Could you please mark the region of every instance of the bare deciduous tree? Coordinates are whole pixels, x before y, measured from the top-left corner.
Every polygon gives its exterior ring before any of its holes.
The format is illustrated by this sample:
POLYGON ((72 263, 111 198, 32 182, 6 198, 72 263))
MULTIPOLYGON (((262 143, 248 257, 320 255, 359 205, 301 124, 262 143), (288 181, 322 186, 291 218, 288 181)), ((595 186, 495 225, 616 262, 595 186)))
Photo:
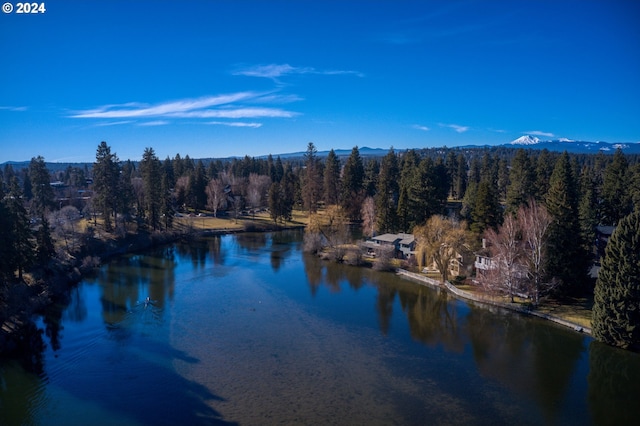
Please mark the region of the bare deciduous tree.
POLYGON ((269 176, 250 173, 249 180, 247 187, 247 198, 249 206, 254 210, 254 217, 256 209, 264 205, 267 193, 271 183, 269 176))
POLYGON ((364 201, 361 210, 361 215, 363 222, 363 231, 364 235, 369 237, 373 236, 376 230, 376 208, 374 198, 369 196, 364 201))
POLYGON ((455 259, 458 254, 468 250, 470 238, 465 222, 461 222, 438 215, 435 215, 428 219, 424 225, 418 226, 414 229, 414 234, 416 238, 416 253, 418 261, 418 265, 421 269, 428 264, 434 263, 440 272, 443 283, 449 279, 449 271, 451 260, 455 259))
POLYGON ((224 185, 220 179, 211 179, 208 184, 206 188, 207 200, 207 207, 213 211, 214 217, 217 217, 217 213, 218 209, 226 207, 226 195, 224 189, 224 185))
POLYGON ((492 263, 491 273, 487 274, 482 281, 485 287, 494 290, 504 291, 511 298, 511 302, 514 302, 514 296, 520 292, 523 283, 526 276, 526 272, 523 264, 524 252, 524 248, 520 239, 520 228, 517 219, 512 215, 507 215, 502 225, 498 227, 497 231, 491 228, 485 230, 485 237, 488 243, 490 252, 492 257, 492 263))
POLYGON ((49 215, 49 222, 53 225, 55 234, 64 240, 67 253, 73 250, 77 242, 76 224, 80 218, 80 213, 76 207, 72 206, 64 206, 62 209, 55 211, 49 215))
POLYGON ((544 248, 546 244, 547 230, 551 223, 552 219, 544 206, 540 205, 533 199, 528 202, 528 207, 522 206, 518 212, 518 219, 522 234, 523 239, 526 244, 524 254, 529 282, 533 295, 534 302, 537 306, 541 294, 551 289, 552 285, 549 283, 543 283, 542 280, 544 273, 543 267, 544 263, 544 248))

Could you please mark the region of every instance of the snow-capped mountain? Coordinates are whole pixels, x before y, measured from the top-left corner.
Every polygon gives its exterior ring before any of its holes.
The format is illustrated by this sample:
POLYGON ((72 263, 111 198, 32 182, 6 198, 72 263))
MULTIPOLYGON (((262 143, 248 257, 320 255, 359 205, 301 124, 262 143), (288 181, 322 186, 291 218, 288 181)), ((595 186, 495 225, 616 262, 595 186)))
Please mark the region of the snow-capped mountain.
POLYGON ((537 137, 529 135, 524 135, 503 146, 519 146, 538 149, 546 149, 550 151, 566 151, 574 153, 598 153, 596 152, 612 153, 619 149, 628 154, 635 154, 640 153, 640 143, 611 143, 599 141, 595 142, 583 141, 577 141, 565 138, 553 140, 542 141, 537 137))
POLYGON ((526 135, 524 135, 510 142, 511 145, 534 145, 539 143, 540 139, 534 136, 526 135))

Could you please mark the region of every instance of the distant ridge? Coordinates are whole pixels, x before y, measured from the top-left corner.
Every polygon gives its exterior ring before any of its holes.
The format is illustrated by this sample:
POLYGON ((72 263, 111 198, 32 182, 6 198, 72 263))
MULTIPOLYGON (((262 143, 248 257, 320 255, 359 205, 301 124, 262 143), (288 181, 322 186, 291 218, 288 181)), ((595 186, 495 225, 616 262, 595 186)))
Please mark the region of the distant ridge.
MULTIPOLYGON (((361 157, 381 157, 385 155, 389 152, 389 148, 379 148, 359 147, 358 150, 361 157)), ((282 159, 287 159, 303 157, 306 151, 300 151, 292 153, 271 154, 275 158, 279 157, 282 159)), ((347 157, 352 153, 352 148, 348 149, 333 149, 337 157, 347 157)), ((326 157, 330 151, 318 151, 316 155, 321 158, 326 157)), ((269 155, 263 155, 255 158, 267 158, 269 155)), ((397 150, 398 151, 404 151, 407 149, 397 150)))
MULTIPOLYGON (((624 154, 640 154, 640 142, 632 143, 612 143, 600 141, 595 142, 570 140, 566 138, 561 138, 554 140, 543 141, 533 135, 524 135, 510 142, 499 145, 475 145, 453 146, 449 147, 441 146, 422 147, 394 149, 398 153, 405 152, 410 149, 420 150, 441 149, 465 150, 470 149, 489 149, 499 147, 516 149, 521 148, 541 150, 546 149, 550 151, 559 152, 565 151, 578 154, 596 154, 600 152, 607 154, 613 154, 620 148, 624 154)), ((359 147, 359 153, 361 157, 383 157, 389 152, 389 148, 381 148, 359 147)), ((69 166, 75 167, 92 166, 93 162, 60 163, 56 162, 46 162, 48 169, 53 172, 65 169, 69 166)), ((273 158, 290 159, 303 158, 305 151, 272 154, 273 158)), ((0 168, 10 164, 16 171, 29 166, 30 161, 7 161, 0 164, 0 168)), ((230 161, 234 159, 243 159, 243 156, 194 158, 192 159, 205 161, 217 160, 230 161)), ((334 149, 335 154, 341 158, 346 158, 351 154, 352 148, 347 149, 334 149)), ((318 158, 324 158, 328 155, 329 151, 317 151, 318 158)), ((254 156, 255 159, 266 159, 268 155, 254 156)))
POLYGON ((518 147, 523 147, 537 149, 546 149, 550 151, 565 151, 573 153, 594 154, 599 152, 608 153, 614 153, 617 149, 621 149, 624 154, 640 154, 640 143, 612 143, 600 141, 595 142, 585 141, 577 141, 565 138, 556 139, 554 140, 542 141, 537 137, 529 135, 525 135, 501 146, 518 147))

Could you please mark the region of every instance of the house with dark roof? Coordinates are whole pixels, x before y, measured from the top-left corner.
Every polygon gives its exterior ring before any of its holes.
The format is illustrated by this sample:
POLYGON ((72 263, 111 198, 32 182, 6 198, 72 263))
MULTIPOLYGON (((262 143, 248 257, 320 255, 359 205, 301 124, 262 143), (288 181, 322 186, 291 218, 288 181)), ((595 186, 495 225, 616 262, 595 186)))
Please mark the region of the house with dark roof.
POLYGON ((379 251, 386 249, 393 250, 393 257, 403 259, 409 259, 415 255, 415 237, 411 234, 402 233, 394 234, 388 233, 373 237, 369 240, 364 242, 363 246, 368 250, 369 254, 375 255, 379 254, 379 251))

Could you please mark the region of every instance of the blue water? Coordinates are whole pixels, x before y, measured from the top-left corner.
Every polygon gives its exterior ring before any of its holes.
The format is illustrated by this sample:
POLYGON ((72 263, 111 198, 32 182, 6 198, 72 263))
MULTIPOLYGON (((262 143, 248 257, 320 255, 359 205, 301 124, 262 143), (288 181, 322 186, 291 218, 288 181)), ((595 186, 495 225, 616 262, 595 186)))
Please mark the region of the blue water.
POLYGON ((640 415, 640 356, 596 344, 588 337, 543 321, 471 305, 387 273, 324 262, 301 252, 298 231, 267 234, 242 234, 217 237, 121 257, 103 266, 95 277, 85 279, 59 307, 35 323, 43 332, 44 349, 27 360, 0 361, 0 425, 90 425, 344 424, 628 424, 640 415))

